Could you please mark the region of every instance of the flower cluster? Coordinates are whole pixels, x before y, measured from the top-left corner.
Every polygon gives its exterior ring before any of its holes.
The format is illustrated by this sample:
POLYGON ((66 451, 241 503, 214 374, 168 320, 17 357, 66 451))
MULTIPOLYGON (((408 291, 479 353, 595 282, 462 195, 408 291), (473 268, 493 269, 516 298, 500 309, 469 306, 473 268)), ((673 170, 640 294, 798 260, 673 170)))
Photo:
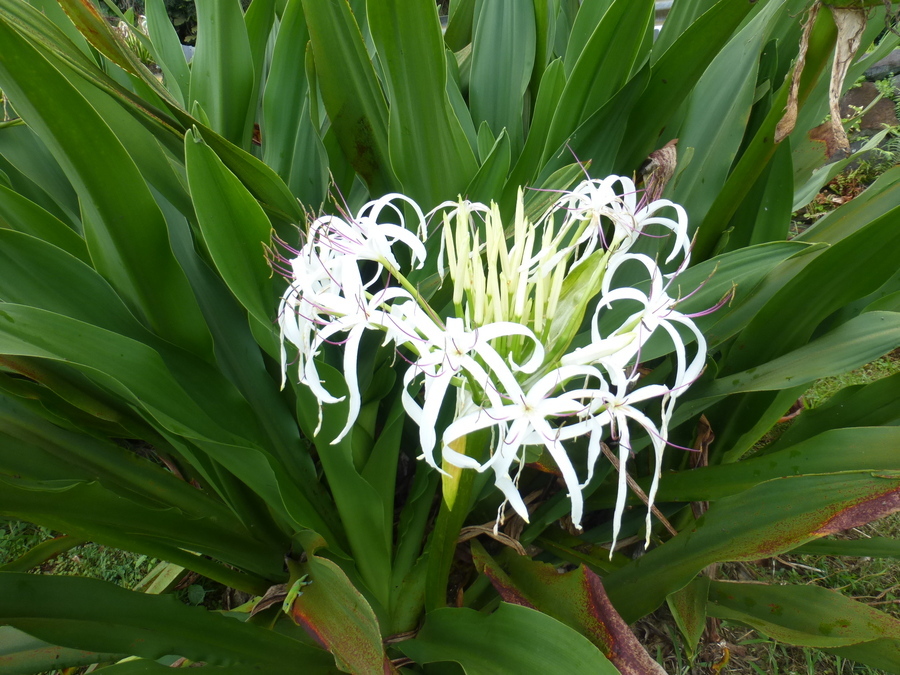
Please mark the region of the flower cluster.
POLYGON ((461 201, 443 203, 426 216, 412 200, 395 193, 366 204, 355 217, 322 216, 311 224, 305 244, 288 259, 290 284, 279 307, 283 373, 288 369, 286 342, 297 347, 299 380, 314 392, 321 405, 341 400, 322 386, 314 359, 326 342, 342 342, 350 412, 336 443, 352 429, 361 408, 356 369, 361 337, 366 330, 377 330, 411 363, 404 375, 402 399, 406 412, 418 426, 423 459, 440 471, 436 450, 445 466, 494 472, 497 486, 507 502, 526 522, 530 513, 517 488, 526 446, 542 446, 554 460, 569 493, 572 523, 579 528, 583 514, 582 490, 591 479, 605 438, 618 442, 620 478, 613 537, 617 537, 626 497, 626 465, 631 449, 631 428, 638 426, 648 434, 654 450, 657 469, 648 497, 653 502, 674 403, 703 370, 706 340, 689 317, 675 310, 678 298, 669 293, 676 275, 690 262, 685 210, 668 200, 638 201, 633 183, 626 177, 612 176, 602 180, 588 180, 561 196, 533 223, 526 216, 521 190, 510 233, 496 206, 461 201), (410 260, 408 267, 422 268, 429 221, 442 227, 436 271, 452 282, 453 316, 441 317, 411 285, 398 259, 410 260), (675 356, 674 382, 641 386, 638 368, 642 348, 656 332, 669 337, 675 356), (457 451, 457 441, 483 428, 492 430, 491 451, 486 459, 457 451), (665 237, 662 256, 678 268, 666 276, 652 257, 633 251, 641 236, 665 237), (583 482, 566 449, 566 442, 579 437, 588 438, 588 459, 583 482), (438 415, 449 391, 455 392, 455 418, 438 436, 438 415), (659 399, 659 424, 643 411, 649 399, 659 399), (404 207, 416 222, 404 222, 404 207), (625 277, 641 283, 620 284, 625 277), (629 311, 611 312, 617 305, 629 311))

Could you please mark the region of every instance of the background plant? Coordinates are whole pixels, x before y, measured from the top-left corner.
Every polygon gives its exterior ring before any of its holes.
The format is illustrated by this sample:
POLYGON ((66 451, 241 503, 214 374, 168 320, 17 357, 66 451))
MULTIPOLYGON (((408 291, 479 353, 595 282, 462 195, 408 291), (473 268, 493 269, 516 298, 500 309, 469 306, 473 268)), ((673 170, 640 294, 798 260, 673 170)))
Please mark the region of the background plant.
MULTIPOLYGON (((452 1, 445 33, 431 1, 255 0, 243 14, 239 2, 198 2, 198 49, 189 67, 161 0, 147 2, 147 50, 164 73, 161 83, 110 29, 90 0, 1 0, 0 86, 19 117, 0 128, 0 299, 0 435, 0 513, 68 534, 33 560, 85 539, 169 561, 143 590, 164 590, 183 567, 250 594, 244 621, 89 579, 0 573, 0 615, 14 673, 46 670, 48 652, 57 664, 105 663, 112 672, 151 672, 181 656, 227 672, 282 672, 286 664, 303 663, 310 672, 436 671, 448 660, 475 674, 498 662, 508 669, 631 672, 653 668, 624 626, 669 601, 681 629, 695 642, 707 615, 745 623, 775 637, 891 670, 898 662, 897 620, 825 589, 723 582, 702 573, 711 563, 757 559, 817 541, 837 552, 866 553, 831 536, 897 509, 897 375, 852 391, 802 416, 778 441, 753 456, 752 449, 813 380, 867 363, 898 345, 898 273, 889 251, 898 249, 896 169, 788 243, 789 218, 841 169, 843 159, 820 170, 828 140, 811 133, 828 111, 832 51, 839 38, 832 11, 823 5, 803 40, 804 1, 678 0, 656 42, 652 38, 653 2, 452 1), (708 308, 733 289, 730 306, 697 320, 711 348, 705 373, 676 408, 670 439, 697 452, 669 451, 658 498, 652 550, 608 553, 617 477, 607 464, 589 484, 584 532, 567 529, 568 500, 548 462, 526 470, 519 486, 534 495, 529 525, 510 521, 502 533, 541 561, 481 537, 503 497, 464 471, 472 488, 451 507, 441 497, 438 474, 419 462, 415 429, 404 420, 396 362, 373 345, 358 365, 364 415, 340 444, 330 445, 348 418, 343 405, 326 406, 322 434, 315 434, 317 401, 304 386, 280 384, 276 307, 285 285, 271 274, 264 253, 274 231, 282 241, 298 242, 309 212, 351 210, 390 191, 400 191, 426 206, 459 196, 495 202, 509 222, 519 185, 563 190, 584 176, 576 157, 595 176, 642 174, 647 185, 668 176, 664 195, 685 206, 696 238, 682 289, 703 288, 678 306, 685 313, 708 308), (796 91, 797 124, 784 141, 773 141, 791 90, 791 74, 801 41, 809 45, 796 91), (116 440, 137 439, 154 450, 141 457, 116 440), (678 137, 676 161, 652 154, 678 137)), ((670 345, 650 343, 641 354, 647 384, 667 378, 675 358, 670 345)), ((450 300, 432 265, 409 279, 436 307, 450 300)), ((647 437, 634 439, 633 477, 646 491, 654 467, 647 437)), ((643 539, 643 505, 636 499, 622 526, 626 546, 643 539)), ((330 392, 343 392, 337 348, 317 364, 330 392)), ((846 83, 895 46, 890 36, 850 68, 846 83)), ((883 28, 883 5, 868 14, 861 52, 883 28)), ((541 214, 555 193, 527 191, 526 212, 541 214)), ((637 247, 654 259, 661 240, 645 238, 637 247)), ((896 542, 887 542, 878 555, 897 555, 896 542)))

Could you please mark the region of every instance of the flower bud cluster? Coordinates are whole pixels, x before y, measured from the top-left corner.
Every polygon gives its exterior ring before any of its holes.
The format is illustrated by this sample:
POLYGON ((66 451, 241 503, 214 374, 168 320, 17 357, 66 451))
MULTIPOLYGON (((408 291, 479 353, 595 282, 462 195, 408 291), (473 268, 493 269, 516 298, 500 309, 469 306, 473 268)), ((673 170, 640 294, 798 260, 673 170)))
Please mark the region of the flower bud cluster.
POLYGON ((349 418, 334 443, 350 432, 359 414, 361 398, 356 371, 361 338, 366 330, 378 330, 410 363, 404 374, 402 398, 405 411, 418 426, 423 459, 440 471, 435 448, 444 464, 479 471, 493 470, 500 491, 509 505, 527 522, 529 511, 517 488, 527 446, 540 446, 553 458, 569 493, 572 523, 580 528, 583 512, 582 490, 590 482, 605 439, 612 438, 618 445, 620 476, 613 535, 618 536, 626 495, 626 466, 631 450, 631 427, 638 426, 650 436, 657 468, 648 496, 652 504, 675 401, 701 373, 705 361, 706 341, 690 317, 676 311, 677 298, 668 293, 676 276, 688 266, 690 251, 685 210, 668 200, 641 203, 629 178, 613 176, 602 180, 585 180, 574 190, 562 194, 535 223, 527 219, 521 190, 511 228, 503 223, 497 206, 460 201, 441 204, 427 216, 404 195, 392 194, 365 205, 355 217, 322 216, 311 224, 306 242, 288 261, 290 284, 279 307, 283 373, 287 370, 286 342, 297 348, 299 380, 314 392, 321 405, 340 401, 321 384, 314 359, 326 342, 343 343, 343 369, 348 388, 349 418), (440 317, 408 281, 393 247, 404 246, 411 266, 421 268, 427 257, 425 245, 429 220, 442 224, 438 274, 452 282, 453 317, 440 317), (670 339, 675 357, 674 382, 640 386, 638 367, 642 347, 657 332, 670 339), (641 236, 665 237, 666 263, 678 260, 676 272, 665 275, 652 257, 632 251, 641 236), (483 428, 492 430, 491 452, 485 459, 455 450, 460 439, 483 428), (566 443, 580 436, 588 439, 588 457, 582 480, 566 449, 566 443), (438 415, 449 391, 455 392, 455 419, 438 435, 438 415), (643 410, 650 399, 659 399, 659 423, 643 410), (630 309, 611 325, 607 319, 617 305, 630 309), (620 285, 626 268, 629 279, 642 278, 637 287, 620 285), (404 223, 403 204, 418 222, 404 223), (368 261, 366 278, 360 271, 363 261, 368 261))

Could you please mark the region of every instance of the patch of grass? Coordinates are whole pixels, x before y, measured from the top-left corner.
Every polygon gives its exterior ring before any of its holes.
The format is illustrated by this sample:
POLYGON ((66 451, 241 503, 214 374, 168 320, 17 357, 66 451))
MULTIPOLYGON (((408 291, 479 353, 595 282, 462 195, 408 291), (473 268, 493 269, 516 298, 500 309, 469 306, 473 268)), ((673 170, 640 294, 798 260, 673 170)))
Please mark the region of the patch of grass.
MULTIPOLYGON (((716 635, 706 634, 693 661, 668 609, 664 606, 633 627, 642 643, 668 673, 679 675, 696 675, 714 673, 733 675, 884 675, 884 671, 817 650, 788 645, 772 640, 741 624, 722 620, 716 635)), ((900 619, 900 563, 895 559, 785 554, 751 563, 727 563, 719 565, 715 578, 739 581, 799 585, 815 585, 831 589, 900 619)), ((815 382, 803 397, 806 409, 818 407, 845 387, 873 382, 900 372, 900 348, 854 371, 815 382)), ((882 537, 900 539, 900 512, 838 535, 847 539, 882 537)), ((775 426, 757 447, 762 447, 778 438, 792 421, 786 421, 775 426)))
MULTIPOLYGON (((89 577, 104 580, 128 588, 134 587, 159 561, 155 558, 123 551, 93 543, 88 543, 75 547, 33 571, 48 574, 89 577)), ((14 520, 0 519, 0 565, 16 559, 38 544, 59 535, 46 528, 14 520)))
POLYGON ((819 380, 805 393, 804 398, 807 408, 816 408, 840 390, 846 387, 861 384, 867 384, 900 372, 900 348, 858 369, 845 374, 819 380))

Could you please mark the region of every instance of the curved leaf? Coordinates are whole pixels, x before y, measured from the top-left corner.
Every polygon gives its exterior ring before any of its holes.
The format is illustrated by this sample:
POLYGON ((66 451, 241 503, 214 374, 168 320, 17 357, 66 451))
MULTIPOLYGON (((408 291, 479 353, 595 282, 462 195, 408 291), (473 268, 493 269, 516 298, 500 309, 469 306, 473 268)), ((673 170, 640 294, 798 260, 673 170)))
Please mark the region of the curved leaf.
POLYGON ((200 608, 184 605, 174 597, 136 593, 102 581, 74 577, 0 573, 0 620, 42 640, 76 649, 131 654, 153 659, 173 654, 213 665, 252 664, 271 664, 289 668, 299 663, 328 672, 333 663, 328 653, 251 623, 244 623, 200 608))
POLYGON ((611 600, 626 621, 631 622, 656 609, 669 594, 682 588, 701 570, 711 563, 722 561, 753 560, 774 555, 820 537, 873 520, 900 509, 900 471, 877 474, 870 472, 847 473, 788 477, 764 482, 736 495, 725 497, 711 505, 706 514, 667 543, 604 577, 604 584, 611 600))
POLYGON ((793 586, 714 581, 710 585, 709 614, 715 617, 740 621, 779 641, 802 646, 817 647, 892 673, 900 672, 900 620, 843 596, 835 591, 810 585, 793 586))
POLYGON ((391 165, 406 194, 428 208, 448 199, 456 198, 476 173, 477 166, 474 155, 447 94, 447 70, 436 5, 426 2, 406 2, 402 0, 382 0, 376 3, 367 3, 367 16, 384 74, 385 87, 390 103, 388 138, 391 165))
POLYGON ((271 270, 266 258, 266 248, 271 240, 272 225, 262 209, 236 176, 230 172, 212 150, 190 131, 185 136, 185 154, 189 185, 201 232, 217 269, 228 286, 244 307, 264 326, 272 326, 277 305, 271 270))
POLYGON ((485 615, 466 608, 442 608, 429 613, 424 625, 414 640, 398 643, 397 648, 418 663, 452 661, 460 664, 467 675, 494 675, 500 672, 540 673, 563 672, 588 672, 600 675, 618 675, 618 671, 588 639, 549 616, 525 607, 503 603, 493 614, 485 615))
POLYGON ((0 40, 7 46, 0 53, 0 86, 19 112, 49 145, 78 190, 84 213, 85 236, 91 256, 97 268, 129 303, 160 335, 199 354, 208 355, 211 350, 210 336, 191 289, 171 250, 164 219, 137 168, 116 137, 95 111, 52 65, 4 22, 0 19, 0 40), (116 175, 117 189, 109 189, 109 175, 116 175), (90 139, 82 132, 91 128, 90 139))

